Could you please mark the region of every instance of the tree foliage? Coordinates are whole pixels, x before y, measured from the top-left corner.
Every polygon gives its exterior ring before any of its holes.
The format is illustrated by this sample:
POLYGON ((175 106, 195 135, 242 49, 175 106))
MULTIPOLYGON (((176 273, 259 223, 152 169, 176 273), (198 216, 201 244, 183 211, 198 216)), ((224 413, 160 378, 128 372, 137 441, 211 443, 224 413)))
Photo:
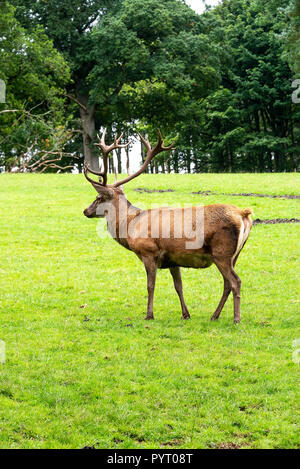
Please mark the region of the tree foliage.
POLYGON ((22 1, 14 0, 17 10, 17 17, 25 27, 33 30, 42 23, 47 33, 53 40, 55 45, 68 61, 72 72, 72 82, 68 88, 68 96, 78 104, 84 136, 84 150, 86 159, 91 163, 96 160, 94 147, 95 135, 100 126, 120 127, 120 121, 130 122, 141 119, 138 108, 124 98, 124 86, 136 86, 145 81, 158 81, 163 83, 168 93, 187 94, 198 98, 208 95, 209 91, 215 87, 218 80, 218 60, 215 49, 204 32, 200 17, 180 0, 167 0, 161 3, 159 0, 89 1, 64 2, 63 6, 54 1, 40 2, 29 0, 22 1))
POLYGON ((55 131, 56 127, 66 119, 62 110, 64 103, 62 96, 65 86, 69 79, 69 71, 68 66, 61 55, 57 52, 52 43, 41 27, 37 27, 30 35, 18 22, 14 16, 14 9, 5 1, 1 6, 0 29, 1 44, 0 67, 0 78, 6 83, 6 103, 1 105, 0 114, 0 165, 9 168, 19 155, 36 140, 38 146, 43 147, 46 141, 55 131))
MULTIPOLYGON (((64 151, 74 154, 81 169, 83 155, 94 168, 98 168, 98 155, 94 145, 97 132, 104 126, 108 128, 108 138, 115 132, 124 132, 126 137, 141 130, 155 140, 157 128, 161 129, 168 140, 177 138, 177 150, 171 155, 160 155, 152 164, 151 171, 293 171, 299 168, 300 137, 298 105, 292 102, 292 79, 299 70, 299 23, 300 0, 223 0, 222 4, 199 16, 181 0, 75 0, 56 1, 11 0, 14 9, 6 2, 4 12, 0 20, 2 52, 0 58, 0 77, 8 82, 8 100, 11 107, 30 110, 30 115, 39 114, 39 118, 22 118, 14 139, 9 137, 12 126, 20 117, 0 114, 1 133, 4 140, 0 145, 1 157, 10 162, 15 155, 17 143, 31 145, 33 139, 55 141, 56 130, 61 125, 72 138, 65 144, 64 151), (69 127, 81 131, 70 134, 69 127), (41 125, 47 119, 47 126, 41 125)), ((118 166, 121 171, 120 153, 118 166)))
POLYGON ((287 45, 289 53, 289 58, 292 70, 297 74, 300 74, 300 0, 291 0, 288 10, 290 21, 288 36, 288 43, 287 45))
POLYGON ((288 5, 288 1, 264 2, 260 0, 225 0, 221 6, 206 15, 209 22, 219 19, 214 33, 220 36, 230 51, 231 62, 229 67, 223 71, 222 87, 215 95, 210 96, 204 106, 204 121, 209 133, 206 148, 212 157, 213 170, 230 171, 248 170, 261 171, 274 171, 295 170, 299 163, 299 140, 297 136, 299 125, 299 111, 292 102, 291 95, 292 72, 284 55, 285 44, 282 37, 286 27, 286 14, 283 7, 288 5))

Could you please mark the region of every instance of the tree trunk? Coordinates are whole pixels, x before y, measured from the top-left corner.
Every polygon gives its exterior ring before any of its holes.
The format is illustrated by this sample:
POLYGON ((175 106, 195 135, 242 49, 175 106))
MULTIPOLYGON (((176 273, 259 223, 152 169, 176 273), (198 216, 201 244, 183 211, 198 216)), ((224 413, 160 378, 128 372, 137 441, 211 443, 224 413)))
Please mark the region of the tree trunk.
POLYGON ((122 174, 122 164, 121 153, 121 149, 117 149, 116 151, 117 155, 117 166, 118 174, 122 174))
POLYGON ((191 173, 191 152, 192 151, 188 150, 186 152, 186 168, 188 173, 191 173))
POLYGON ((171 152, 170 153, 169 151, 167 160, 166 162, 168 175, 169 174, 171 173, 171 152))
POLYGON ((179 171, 179 163, 178 150, 175 149, 174 153, 173 154, 173 168, 175 173, 178 173, 179 171))
MULTIPOLYGON (((290 123, 291 125, 291 129, 290 131, 292 142, 293 147, 295 147, 295 143, 294 128, 294 123, 292 119, 291 119, 290 123)), ((292 169, 295 173, 297 170, 294 157, 294 150, 290 155, 292 169)))
POLYGON ((99 170, 99 152, 94 145, 95 129, 95 113, 96 105, 94 104, 90 106, 88 104, 88 97, 78 95, 77 99, 80 106, 80 111, 81 121, 83 132, 83 141, 84 157, 85 161, 91 169, 95 170, 99 170))
MULTIPOLYGON (((141 143, 141 154, 142 164, 144 163, 146 156, 146 151, 142 142, 141 143)), ((149 168, 147 167, 145 171, 145 173, 149 173, 149 168)), ((146 137, 147 139, 147 136, 146 137)))
POLYGON ((114 165, 113 158, 109 158, 108 161, 108 173, 110 174, 114 173, 114 165))
POLYGON ((130 174, 130 168, 129 153, 129 148, 128 145, 125 149, 126 155, 126 171, 129 176, 130 174))

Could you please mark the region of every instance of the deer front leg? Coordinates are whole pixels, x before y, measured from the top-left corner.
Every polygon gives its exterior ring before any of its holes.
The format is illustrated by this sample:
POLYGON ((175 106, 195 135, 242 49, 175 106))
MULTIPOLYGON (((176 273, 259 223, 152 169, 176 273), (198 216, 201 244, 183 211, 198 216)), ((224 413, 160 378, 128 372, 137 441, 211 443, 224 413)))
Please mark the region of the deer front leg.
POLYGON ((179 297, 181 303, 182 311, 182 319, 189 319, 190 315, 183 296, 182 282, 180 268, 178 267, 172 267, 174 268, 170 268, 171 276, 172 274, 175 289, 179 297))
POLYGON ((154 293, 156 277, 157 269, 157 265, 154 260, 155 259, 149 258, 144 258, 143 261, 146 270, 147 276, 148 301, 147 314, 145 319, 148 320, 152 320, 154 319, 153 310, 153 305, 154 293))

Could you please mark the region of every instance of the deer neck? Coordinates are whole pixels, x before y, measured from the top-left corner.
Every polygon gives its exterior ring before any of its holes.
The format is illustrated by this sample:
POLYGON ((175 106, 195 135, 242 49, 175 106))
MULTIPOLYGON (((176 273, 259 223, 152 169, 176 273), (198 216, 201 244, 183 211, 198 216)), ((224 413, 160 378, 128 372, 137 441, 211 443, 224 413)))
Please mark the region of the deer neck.
POLYGON ((131 220, 138 214, 141 210, 130 203, 123 194, 117 194, 115 198, 111 201, 111 209, 106 213, 106 217, 108 230, 111 236, 120 244, 129 249, 127 238, 127 229, 131 220))

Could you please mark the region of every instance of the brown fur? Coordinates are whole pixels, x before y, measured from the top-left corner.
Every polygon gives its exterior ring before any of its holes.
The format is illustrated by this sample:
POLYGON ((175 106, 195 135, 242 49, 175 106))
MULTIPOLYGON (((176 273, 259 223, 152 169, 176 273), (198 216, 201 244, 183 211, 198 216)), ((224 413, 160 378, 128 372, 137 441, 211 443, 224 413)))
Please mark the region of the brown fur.
MULTIPOLYGON (((186 213, 187 209, 173 208, 159 208, 151 210, 141 210, 131 205, 125 197, 122 189, 111 186, 105 186, 100 192, 93 204, 85 210, 84 214, 89 217, 97 217, 97 207, 103 203, 110 202, 116 213, 116 239, 121 245, 135 253, 144 264, 147 271, 149 299, 146 319, 153 319, 153 298, 156 274, 157 269, 169 269, 173 277, 175 288, 181 301, 183 318, 189 318, 189 313, 183 298, 180 267, 191 268, 209 268, 214 262, 224 278, 224 292, 219 305, 212 318, 217 320, 231 291, 234 297, 234 322, 240 322, 240 290, 241 282, 234 269, 237 258, 248 237, 240 240, 241 244, 240 249, 238 249, 239 236, 243 225, 244 233, 249 222, 249 232, 252 225, 250 217, 252 209, 241 209, 233 205, 209 205, 204 207, 204 239, 203 246, 198 249, 186 249, 187 240, 184 236, 178 239, 174 235, 174 229, 179 213, 186 213), (170 215, 170 238, 162 238, 162 228, 167 211, 170 215), (126 237, 119 236, 122 223, 126 223, 129 227, 131 222, 135 223, 133 232, 129 234, 127 229, 126 237), (157 236, 151 237, 150 227, 153 223, 157 225, 157 236)), ((108 212, 104 215, 107 219, 109 232, 111 227, 108 212)))
POLYGON ((106 217, 109 231, 121 245, 135 253, 144 264, 147 275, 148 303, 146 319, 154 319, 153 312, 153 300, 157 268, 169 269, 173 278, 175 288, 181 303, 183 319, 188 319, 190 316, 183 297, 180 267, 191 268, 208 268, 213 262, 222 274, 224 281, 224 288, 222 297, 216 310, 211 319, 218 319, 231 290, 234 298, 234 322, 240 322, 240 296, 241 282, 234 269, 235 264, 242 249, 249 235, 252 224, 250 217, 252 210, 248 208, 241 209, 233 205, 210 205, 200 208, 185 209, 171 208, 161 208, 150 210, 141 210, 131 205, 127 200, 120 186, 138 176, 144 171, 156 155, 164 151, 171 151, 174 147, 174 143, 166 148, 159 130, 157 145, 152 148, 150 142, 140 135, 141 140, 148 152, 141 168, 135 173, 109 186, 107 184, 108 155, 113 149, 126 147, 130 144, 120 145, 121 136, 114 139, 114 143, 110 145, 105 144, 105 130, 102 139, 98 135, 99 145, 103 155, 104 172, 94 172, 85 165, 84 172, 86 178, 98 192, 98 198, 83 213, 88 217, 106 217), (99 176, 99 183, 88 177, 88 171, 99 176), (188 234, 184 229, 178 236, 178 228, 188 225, 189 229, 188 234), (190 241, 202 240, 195 246, 191 247, 190 241), (194 240, 190 235, 195 233, 194 240))

